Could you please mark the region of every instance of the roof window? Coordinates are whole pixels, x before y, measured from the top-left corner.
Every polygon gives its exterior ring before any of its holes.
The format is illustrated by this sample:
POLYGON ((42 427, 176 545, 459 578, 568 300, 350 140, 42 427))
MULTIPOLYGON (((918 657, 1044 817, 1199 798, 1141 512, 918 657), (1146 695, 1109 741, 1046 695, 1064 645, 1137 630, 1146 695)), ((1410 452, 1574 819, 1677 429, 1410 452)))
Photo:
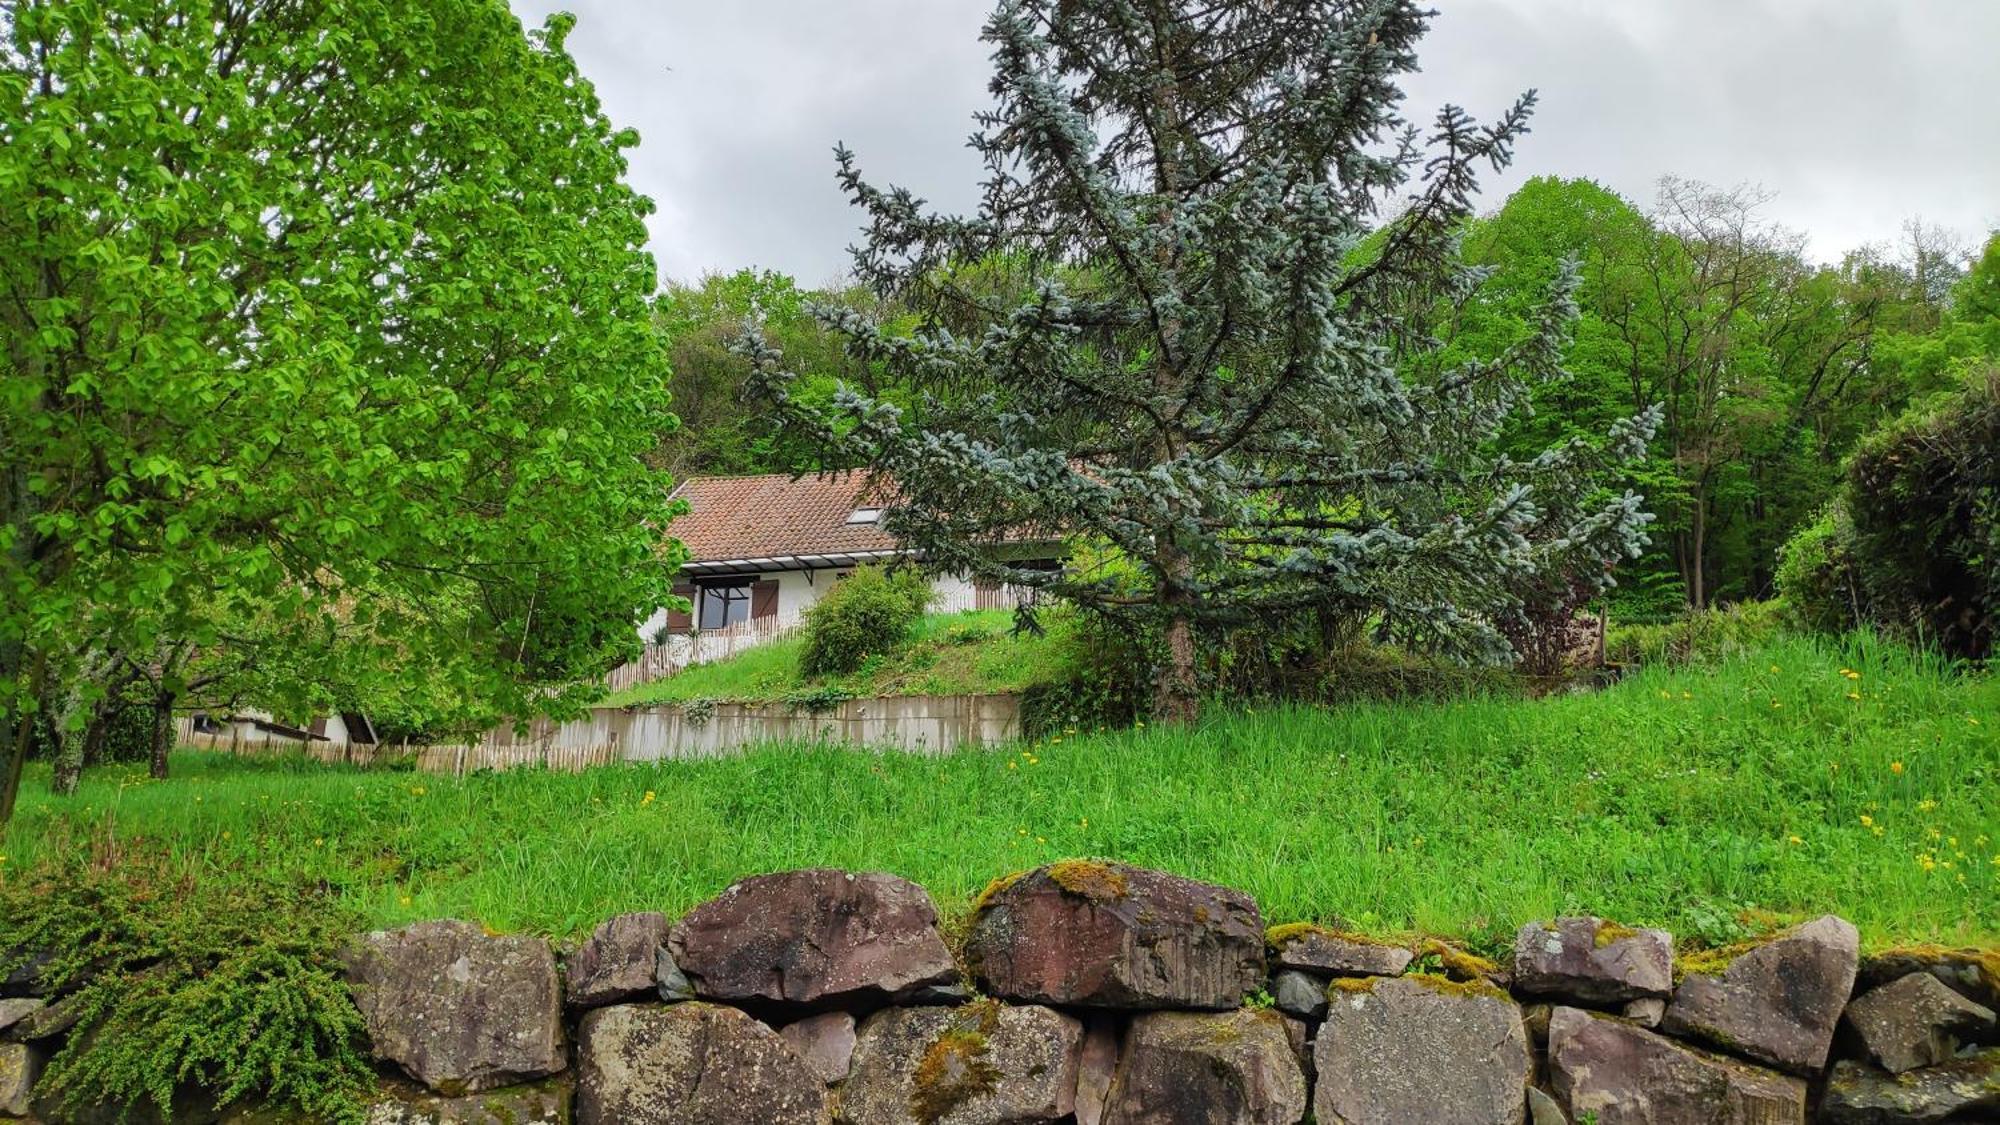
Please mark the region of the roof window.
POLYGON ((875 524, 879 523, 882 511, 881 507, 863 507, 855 509, 850 513, 845 522, 850 525, 875 524))

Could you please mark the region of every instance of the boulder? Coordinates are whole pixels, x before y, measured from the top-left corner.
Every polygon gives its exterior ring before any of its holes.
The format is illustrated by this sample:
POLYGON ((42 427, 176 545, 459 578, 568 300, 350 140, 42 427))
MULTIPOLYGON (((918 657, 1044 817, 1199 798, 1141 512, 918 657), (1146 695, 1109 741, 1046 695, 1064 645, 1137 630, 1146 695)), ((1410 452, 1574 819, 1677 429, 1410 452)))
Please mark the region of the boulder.
POLYGON ((1267 935, 1273 965, 1280 969, 1295 969, 1333 976, 1400 975, 1415 957, 1411 949, 1338 932, 1309 924, 1273 926, 1267 935))
POLYGON ((1801 1080, 1684 1045, 1612 1017, 1569 1007, 1557 1007, 1550 1017, 1548 1064, 1555 1095, 1573 1118, 1609 1125, 1804 1125, 1807 1089, 1801 1080))
POLYGON ((378 1058, 393 1063, 437 1093, 455 1097, 546 1077, 565 1068, 561 995, 555 959, 547 943, 537 938, 487 935, 479 926, 457 921, 434 921, 365 935, 343 953, 349 984, 378 1058))
POLYGON ((857 1040, 855 1018, 846 1012, 830 1012, 810 1016, 780 1028, 779 1035, 809 1067, 829 1085, 840 1082, 847 1077, 857 1040))
POLYGON ((1932 975, 1919 972, 1905 976, 1867 992, 1849 1003, 1844 1018, 1870 1056, 1892 1074, 1950 1061, 1960 1048, 1962 1036, 1992 1029, 1996 1013, 1950 989, 1932 975))
POLYGON ((572 1088, 564 1076, 529 1085, 508 1087, 457 1097, 438 1096, 420 1087, 398 1082, 387 1082, 368 1107, 365 1125, 568 1125, 572 1088))
POLYGON ((1110 1091, 1102 1125, 1177 1125, 1186 1121, 1208 1125, 1291 1125, 1302 1120, 1309 1104, 1307 1086, 1286 1021, 1274 1012, 1240 1009, 1223 1013, 1149 1012, 1133 1018, 1110 1091))
POLYGON ((1644 998, 1667 998, 1673 991, 1672 937, 1663 930, 1622 928, 1593 917, 1563 917, 1551 923, 1529 923, 1519 929, 1514 949, 1513 984, 1518 993, 1593 1006, 1613 1005, 1644 998))
POLYGON ((655 911, 618 915, 601 924, 566 960, 566 1003, 573 1010, 651 998, 658 986, 657 969, 669 929, 665 915, 655 911))
POLYGON ((46 1002, 39 998, 9 998, 0 1000, 0 1033, 4 1033, 16 1024, 35 1013, 45 1006, 46 1002))
POLYGON ((1840 1016, 1852 991, 1858 968, 1858 933, 1852 925, 1837 917, 1825 916, 1769 940, 1683 961, 1683 977, 1659 1025, 1662 1032, 1698 1039, 1753 1060, 1802 1074, 1813 1074, 1824 1066, 1840 1016))
POLYGON ((1536 1087, 1531 1086, 1527 1089, 1528 1125, 1571 1125, 1568 1115, 1554 1096, 1536 1087))
POLYGON ((1623 1017, 1643 1027, 1656 1028, 1664 1016, 1666 1001, 1656 998, 1643 998, 1630 1001, 1623 1005, 1621 1012, 1623 1017))
POLYGON ((1835 1064, 1826 1086, 1817 1120, 1825 1125, 1928 1125, 1945 1122, 1990 1122, 2000 1115, 2000 1048, 1937 1066, 1921 1068, 1896 1075, 1847 1059, 1835 1064))
POLYGON ((928 987, 952 983, 959 976, 940 934, 934 902, 920 886, 892 875, 812 869, 757 876, 734 884, 720 896, 695 908, 673 928, 668 942, 672 960, 700 998, 792 1010, 881 1005, 928 987))
POLYGON ((1089 1017, 1085 1024, 1085 1033, 1080 1052, 1075 1107, 1076 1125, 1102 1125, 1119 1056, 1121 1037, 1113 1017, 1097 1014, 1089 1017))
POLYGON ((1912 973, 1926 972, 1970 1000, 2000 1012, 2000 950, 1923 945, 1884 950, 1865 957, 1860 964, 1858 982, 1862 991, 1871 990, 1912 973))
POLYGON ((985 992, 1009 1001, 1107 1009, 1230 1009, 1264 982, 1264 936, 1256 903, 1240 892, 1155 871, 1110 864, 1070 860, 1000 881, 983 896, 974 917, 966 951, 985 992))
POLYGON ((841 1091, 840 1118, 851 1125, 1033 1125, 1067 1119, 1074 1109, 1083 1028, 1079 1020, 1042 1006, 1011 1007, 988 1001, 959 1007, 891 1008, 872 1015, 862 1026, 847 1081, 841 1091))
POLYGON ((1281 1011, 1301 1019, 1316 1020, 1324 1015, 1327 1005, 1327 985, 1325 979, 1295 970, 1282 970, 1273 977, 1271 989, 1275 1005, 1281 1011))
POLYGON ((83 1014, 83 995, 72 994, 48 1003, 37 1002, 35 1007, 24 1011, 4 1033, 8 1039, 31 1042, 50 1039, 66 1034, 79 1022, 83 1014))
POLYGON ((576 1125, 620 1125, 643 1122, 670 1122, 676 1125, 826 1125, 831 1119, 824 1082, 768 1027, 738 1009, 698 1002, 674 1004, 617 1005, 588 1011, 578 1025, 576 1125))
POLYGON ((1313 1054, 1317 1078, 1314 1107, 1320 1125, 1388 1125, 1420 1121, 1437 1125, 1516 1125, 1523 1120, 1531 1057, 1520 1010, 1508 995, 1485 983, 1458 984, 1431 975, 1335 981, 1326 1020, 1316 1037, 1313 1054))
POLYGON ((34 1111, 33 1088, 40 1076, 45 1057, 39 1048, 25 1043, 9 1042, 0 1044, 0 1116, 26 1118, 34 1111))

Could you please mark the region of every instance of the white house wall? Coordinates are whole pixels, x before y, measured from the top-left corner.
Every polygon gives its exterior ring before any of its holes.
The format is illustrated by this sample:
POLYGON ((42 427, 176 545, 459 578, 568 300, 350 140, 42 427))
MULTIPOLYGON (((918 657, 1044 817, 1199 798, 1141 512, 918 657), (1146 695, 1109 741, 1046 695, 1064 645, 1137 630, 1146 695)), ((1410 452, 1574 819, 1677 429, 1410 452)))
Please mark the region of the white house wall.
MULTIPOLYGON (((824 569, 812 571, 793 570, 763 573, 753 576, 757 580, 774 579, 779 583, 775 630, 782 632, 794 628, 802 622, 805 611, 819 600, 837 582, 835 570, 824 569)), ((935 577, 932 584, 934 598, 931 612, 951 613, 977 609, 977 592, 973 581, 959 574, 935 577)), ((669 612, 663 606, 641 623, 638 630, 642 641, 651 645, 667 622, 669 612)), ((1012 604, 1009 598, 1002 604, 1012 604)))

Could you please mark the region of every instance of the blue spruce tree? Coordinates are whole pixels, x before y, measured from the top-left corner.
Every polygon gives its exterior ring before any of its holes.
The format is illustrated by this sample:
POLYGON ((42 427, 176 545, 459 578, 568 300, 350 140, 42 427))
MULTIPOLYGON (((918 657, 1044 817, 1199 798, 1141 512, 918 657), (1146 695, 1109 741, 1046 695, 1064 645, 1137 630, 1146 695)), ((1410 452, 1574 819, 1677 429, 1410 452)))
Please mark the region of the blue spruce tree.
POLYGON ((1153 712, 1171 722, 1197 713, 1197 635, 1292 613, 1347 614, 1399 639, 1473 658, 1503 658, 1556 592, 1568 604, 1608 584, 1611 565, 1644 543, 1641 499, 1604 487, 1610 465, 1641 453, 1653 419, 1637 418, 1595 443, 1573 442, 1523 464, 1491 453, 1492 440, 1535 382, 1561 377, 1577 278, 1564 274, 1519 340, 1474 362, 1438 363, 1435 316, 1475 296, 1482 278, 1456 252, 1481 166, 1502 168, 1528 123, 1532 92, 1487 126, 1448 106, 1425 131, 1404 122, 1398 108, 1429 14, 1407 0, 1004 0, 987 23, 994 104, 971 139, 988 172, 976 215, 937 215, 906 190, 875 187, 838 148, 839 180, 868 223, 853 263, 859 280, 920 317, 914 331, 835 306, 817 313, 904 394, 902 407, 853 387, 818 407, 795 398, 783 355, 752 336, 753 389, 794 432, 822 442, 828 461, 892 474, 900 494, 883 522, 934 567, 1037 588, 1127 626, 1154 643, 1153 712), (1018 567, 992 544, 1055 531, 1085 546, 1058 571, 1018 567))

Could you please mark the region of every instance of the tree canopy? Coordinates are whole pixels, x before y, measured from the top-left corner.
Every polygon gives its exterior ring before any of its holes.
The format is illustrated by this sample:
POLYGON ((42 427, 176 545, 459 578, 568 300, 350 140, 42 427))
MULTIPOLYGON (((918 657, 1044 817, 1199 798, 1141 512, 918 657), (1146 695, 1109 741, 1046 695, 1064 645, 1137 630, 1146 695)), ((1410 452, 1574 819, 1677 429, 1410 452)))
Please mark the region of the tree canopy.
POLYGON ((169 700, 189 682, 188 663, 232 652, 257 668, 273 698, 300 697, 318 678, 283 661, 330 650, 346 681, 400 693, 438 684, 463 705, 524 713, 552 705, 632 645, 631 622, 665 597, 669 567, 657 564, 667 482, 640 457, 672 423, 648 300, 656 281, 642 220, 651 205, 622 182, 633 134, 614 129, 563 47, 567 16, 527 34, 501 0, 18 1, 0 9, 0 417, 0 703, 17 755, 34 701, 105 652, 148 676, 169 700))
POLYGON ((1523 459, 1492 454, 1490 442, 1535 385, 1561 379, 1578 275, 1566 267, 1548 282, 1524 330, 1464 358, 1443 349, 1432 311, 1470 299, 1484 275, 1457 254, 1480 166, 1504 166, 1526 127, 1532 95, 1488 126, 1449 106, 1424 130, 1406 124, 1397 107, 1429 17, 1413 3, 1009 0, 989 20, 995 105, 972 140, 989 173, 977 215, 934 215, 906 191, 873 186, 842 149, 839 178, 869 223, 854 263, 860 281, 922 316, 911 331, 835 306, 816 310, 862 356, 922 397, 912 410, 850 386, 824 406, 801 399, 781 351, 757 337, 747 343, 764 399, 840 458, 893 474, 901 493, 884 522, 934 565, 1043 589, 1159 638, 1155 712, 1183 720, 1195 711, 1195 627, 1302 611, 1375 618, 1391 634, 1468 654, 1506 652, 1502 630, 1560 571, 1562 586, 1601 587, 1613 561, 1638 549, 1646 517, 1638 495, 1605 491, 1598 469, 1640 451, 1652 417, 1621 418, 1595 440, 1568 440, 1523 459), (1084 548, 1053 572, 1014 566, 993 546, 1022 535, 1071 535, 1084 548), (1020 283, 995 286, 985 272, 997 257, 1020 283))

